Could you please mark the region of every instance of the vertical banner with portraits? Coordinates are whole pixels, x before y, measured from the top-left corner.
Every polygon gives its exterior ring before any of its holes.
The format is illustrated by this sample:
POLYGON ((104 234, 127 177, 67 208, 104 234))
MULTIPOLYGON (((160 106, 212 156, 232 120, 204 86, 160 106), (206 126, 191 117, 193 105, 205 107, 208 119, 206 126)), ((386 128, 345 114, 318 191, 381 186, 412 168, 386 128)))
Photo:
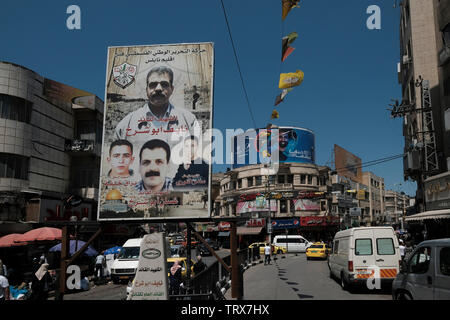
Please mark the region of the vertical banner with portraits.
POLYGON ((99 220, 141 220, 206 218, 210 217, 211 154, 210 149, 212 122, 213 80, 213 68, 214 62, 213 43, 191 43, 121 47, 109 47, 106 80, 106 92, 104 118, 104 131, 101 168, 99 210, 99 220))

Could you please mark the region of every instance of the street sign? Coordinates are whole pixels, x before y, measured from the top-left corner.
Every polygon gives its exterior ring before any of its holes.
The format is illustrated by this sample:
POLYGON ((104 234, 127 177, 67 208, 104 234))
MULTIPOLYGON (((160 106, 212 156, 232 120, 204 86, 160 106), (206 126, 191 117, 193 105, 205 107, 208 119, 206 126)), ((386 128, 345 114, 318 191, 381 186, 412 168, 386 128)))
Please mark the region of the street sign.
POLYGON ((351 218, 352 217, 357 217, 361 216, 361 208, 357 207, 353 207, 355 208, 350 208, 349 210, 351 218))

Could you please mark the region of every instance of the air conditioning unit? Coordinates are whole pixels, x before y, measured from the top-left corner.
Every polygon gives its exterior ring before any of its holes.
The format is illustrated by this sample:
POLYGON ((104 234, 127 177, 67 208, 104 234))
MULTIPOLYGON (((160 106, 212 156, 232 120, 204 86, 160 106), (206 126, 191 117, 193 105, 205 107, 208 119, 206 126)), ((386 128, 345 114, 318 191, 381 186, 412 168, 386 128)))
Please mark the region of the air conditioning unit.
POLYGON ((403 62, 403 64, 407 64, 411 63, 411 59, 408 55, 404 55, 402 60, 403 62))

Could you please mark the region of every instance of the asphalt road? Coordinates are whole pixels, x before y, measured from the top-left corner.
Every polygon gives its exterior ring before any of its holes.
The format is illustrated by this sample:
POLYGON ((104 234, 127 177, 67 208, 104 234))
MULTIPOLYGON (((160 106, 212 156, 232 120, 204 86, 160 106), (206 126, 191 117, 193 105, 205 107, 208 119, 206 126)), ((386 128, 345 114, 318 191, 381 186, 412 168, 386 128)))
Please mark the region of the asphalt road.
MULTIPOLYGON (((329 277, 329 269, 326 260, 307 260, 305 254, 289 254, 285 259, 279 258, 269 265, 259 264, 251 267, 244 272, 244 300, 351 300, 392 300, 390 289, 376 290, 370 290, 366 288, 361 288, 356 290, 351 293, 342 289, 338 281, 334 280, 329 277)), ((230 298, 230 289, 226 294, 230 298)))

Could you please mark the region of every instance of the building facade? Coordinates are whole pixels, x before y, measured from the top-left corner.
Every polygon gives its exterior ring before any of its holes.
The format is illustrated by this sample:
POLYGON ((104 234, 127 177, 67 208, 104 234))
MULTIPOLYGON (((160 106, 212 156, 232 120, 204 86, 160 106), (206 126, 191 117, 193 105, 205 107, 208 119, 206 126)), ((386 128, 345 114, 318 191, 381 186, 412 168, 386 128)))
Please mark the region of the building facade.
POLYGON ((47 221, 83 219, 96 220, 98 190, 103 116, 103 102, 93 94, 50 80, 22 66, 7 62, 0 62, 0 222, 33 222, 42 223, 47 221), (75 196, 78 201, 74 202, 75 196))
POLYGON ((403 193, 392 190, 387 190, 385 194, 386 221, 392 224, 400 225, 401 227, 403 219, 406 215, 407 209, 410 205, 410 201, 409 196, 403 193))

